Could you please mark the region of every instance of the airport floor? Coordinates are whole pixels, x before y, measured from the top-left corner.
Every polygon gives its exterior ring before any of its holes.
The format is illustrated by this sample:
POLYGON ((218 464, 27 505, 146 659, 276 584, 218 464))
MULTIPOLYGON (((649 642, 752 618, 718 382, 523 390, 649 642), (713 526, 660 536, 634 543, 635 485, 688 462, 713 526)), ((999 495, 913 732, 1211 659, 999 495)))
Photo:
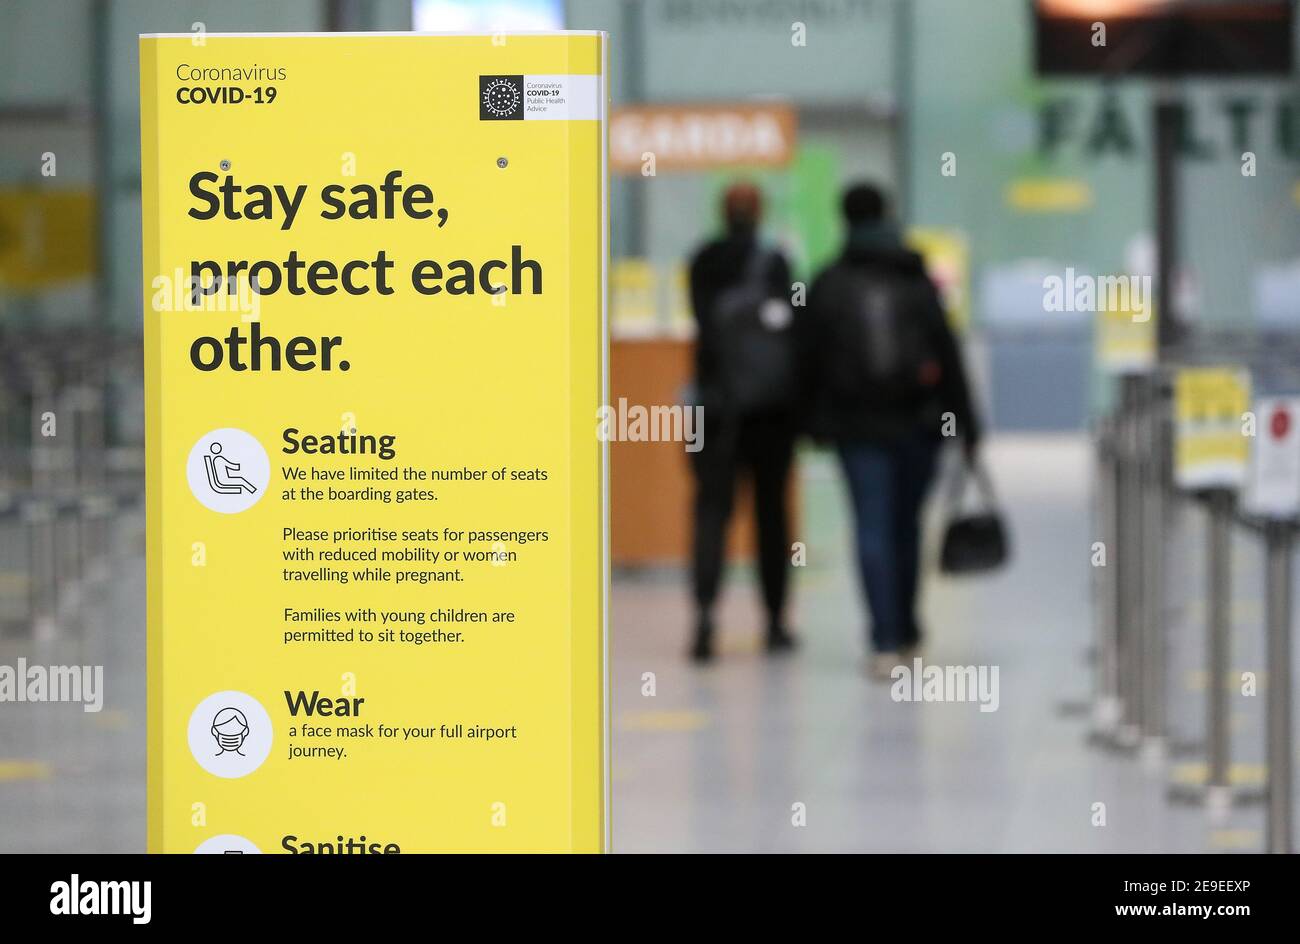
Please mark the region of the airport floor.
MULTIPOLYGON (((706 668, 691 667, 683 657, 691 616, 680 576, 626 576, 614 586, 612 613, 614 659, 613 836, 618 851, 1141 852, 1255 851, 1264 845, 1262 805, 1248 806, 1211 819, 1202 808, 1168 802, 1167 784, 1197 779, 1198 754, 1122 755, 1087 744, 1092 683, 1090 447, 1084 436, 1001 438, 987 452, 1010 521, 1015 555, 1010 568, 990 578, 928 578, 923 617, 928 630, 927 663, 999 666, 1000 704, 995 712, 979 712, 977 704, 896 702, 865 674, 864 623, 855 576, 848 567, 850 540, 838 472, 823 454, 804 459, 801 502, 808 565, 796 575, 796 624, 804 644, 796 656, 772 659, 760 652, 756 587, 747 568, 734 568, 721 612, 721 658, 706 668), (641 694, 646 672, 654 673, 654 697, 641 694), (1096 803, 1105 803, 1105 826, 1094 825, 1096 803)), ((1194 746, 1204 726, 1203 603, 1199 596, 1201 520, 1193 508, 1180 511, 1169 557, 1170 743, 1194 746)), ((1263 648, 1258 548, 1243 534, 1235 545, 1234 668, 1254 669, 1263 648)), ((1259 697, 1233 699, 1234 775, 1245 784, 1262 776, 1263 706, 1259 697)))
MULTIPOLYGON (((1091 691, 1090 448, 1084 436, 1001 438, 987 450, 1013 531, 1012 566, 992 578, 945 579, 929 573, 924 613, 929 635, 926 663, 999 666, 999 707, 988 713, 972 703, 912 703, 891 701, 889 687, 866 678, 862 611, 853 573, 843 495, 835 467, 821 454, 804 458, 800 533, 808 563, 797 571, 795 620, 804 646, 788 658, 767 659, 758 647, 756 589, 747 567, 732 568, 721 612, 721 653, 714 665, 695 668, 683 658, 691 616, 680 572, 617 573, 612 596, 613 842, 616 851, 1148 852, 1257 851, 1264 843, 1262 806, 1248 806, 1213 820, 1203 809, 1169 802, 1167 786, 1196 776, 1197 752, 1164 758, 1119 754, 1087 744, 1091 691), (1106 825, 1094 825, 1096 803, 1105 803, 1106 825), (646 673, 653 673, 654 695, 646 695, 646 673)), ((0 705, 0 852, 140 851, 144 834, 144 659, 142 531, 138 515, 117 524, 111 573, 64 615, 62 632, 35 644, 0 638, 0 662, 104 663, 108 682, 104 712, 86 715, 75 705, 0 705)), ((1170 741, 1193 743, 1201 737, 1204 691, 1199 515, 1184 508, 1176 522, 1169 563, 1170 741)), ((1234 545, 1234 669, 1257 670, 1262 650, 1260 555, 1253 539, 1243 533, 1234 545)), ((1262 776, 1263 698, 1233 698, 1234 775, 1246 784, 1262 776)))

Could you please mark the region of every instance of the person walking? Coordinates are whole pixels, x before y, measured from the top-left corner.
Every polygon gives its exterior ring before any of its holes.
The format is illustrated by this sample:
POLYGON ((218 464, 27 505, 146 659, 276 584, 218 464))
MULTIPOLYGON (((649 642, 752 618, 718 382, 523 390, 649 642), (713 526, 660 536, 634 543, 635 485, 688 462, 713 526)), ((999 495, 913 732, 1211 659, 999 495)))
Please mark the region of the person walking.
POLYGON ((722 203, 724 234, 700 247, 690 263, 690 295, 697 326, 695 385, 704 420, 703 447, 694 454, 695 492, 692 578, 697 618, 690 654, 695 661, 706 662, 714 656, 714 613, 724 562, 726 528, 732 510, 736 480, 747 472, 753 484, 758 550, 758 566, 766 619, 766 646, 769 652, 789 651, 796 643, 783 622, 790 562, 787 496, 797 426, 796 415, 799 381, 788 261, 778 250, 764 246, 757 233, 762 213, 762 196, 754 185, 739 182, 726 189, 722 203))
POLYGON ((960 354, 936 290, 919 255, 903 247, 899 230, 888 216, 883 191, 867 183, 848 187, 841 202, 848 235, 841 255, 818 276, 810 290, 804 343, 806 376, 816 437, 834 443, 852 502, 858 570, 870 614, 871 674, 887 679, 895 665, 913 658, 923 639, 916 608, 920 581, 921 513, 945 436, 961 440, 968 462, 973 462, 980 432, 960 354))

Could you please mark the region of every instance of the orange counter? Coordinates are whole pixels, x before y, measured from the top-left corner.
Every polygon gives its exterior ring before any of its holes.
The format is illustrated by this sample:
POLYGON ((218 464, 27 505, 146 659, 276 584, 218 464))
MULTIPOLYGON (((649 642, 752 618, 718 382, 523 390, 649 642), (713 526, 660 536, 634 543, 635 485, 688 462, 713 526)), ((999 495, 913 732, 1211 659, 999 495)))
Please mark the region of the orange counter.
MULTIPOLYGON (((681 442, 615 442, 610 443, 611 556, 613 565, 687 564, 690 556, 694 486, 690 455, 681 442)), ((617 404, 622 397, 630 404, 666 406, 678 403, 693 371, 693 341, 659 338, 612 340, 610 347, 610 403, 617 404)), ((728 542, 728 555, 730 559, 751 558, 754 546, 752 492, 745 482, 737 490, 728 542)))

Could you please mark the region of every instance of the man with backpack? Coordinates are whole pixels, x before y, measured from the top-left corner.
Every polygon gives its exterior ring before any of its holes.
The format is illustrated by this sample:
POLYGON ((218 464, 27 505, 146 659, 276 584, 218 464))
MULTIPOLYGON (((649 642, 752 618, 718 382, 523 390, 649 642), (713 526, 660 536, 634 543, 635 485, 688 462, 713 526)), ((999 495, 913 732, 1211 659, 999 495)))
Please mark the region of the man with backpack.
POLYGON ((800 381, 794 332, 789 265, 779 251, 763 246, 758 237, 762 197, 754 185, 742 183, 728 187, 723 199, 724 235, 699 249, 690 266, 690 294, 697 324, 696 389, 704 420, 703 446, 694 456, 697 485, 694 510, 693 583, 698 615, 691 657, 701 663, 713 657, 713 609, 718 593, 724 561, 726 527, 732 508, 736 479, 745 470, 753 484, 758 541, 758 563, 767 622, 766 646, 769 652, 787 651, 796 644, 783 623, 790 551, 786 499, 797 426, 797 409, 800 381))
POLYGON ((803 337, 806 348, 805 366, 815 435, 836 445, 852 501, 860 575, 871 616, 872 675, 887 679, 895 665, 910 661, 922 640, 915 609, 920 571, 921 508, 935 471, 944 436, 959 437, 971 461, 980 435, 961 359, 938 295, 917 254, 904 248, 898 230, 887 216, 884 195, 874 186, 859 183, 845 191, 842 206, 848 229, 844 252, 813 282, 803 337))

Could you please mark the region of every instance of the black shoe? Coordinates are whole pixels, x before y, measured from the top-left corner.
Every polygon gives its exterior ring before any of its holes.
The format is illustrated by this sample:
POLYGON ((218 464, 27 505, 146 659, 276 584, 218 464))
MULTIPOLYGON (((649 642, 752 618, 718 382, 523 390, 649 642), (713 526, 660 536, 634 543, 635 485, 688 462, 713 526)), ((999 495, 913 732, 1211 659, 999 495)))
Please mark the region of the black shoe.
POLYGON ((713 657, 713 628, 710 622, 702 621, 697 627, 689 656, 692 661, 699 664, 710 662, 713 657))
POLYGON ((924 638, 924 633, 919 625, 913 622, 907 628, 903 635, 901 642, 901 649, 919 650, 923 646, 924 638))
POLYGON ((784 627, 778 626, 768 629, 765 646, 767 651, 772 654, 782 654, 791 652, 798 648, 799 643, 798 638, 787 631, 784 627))

